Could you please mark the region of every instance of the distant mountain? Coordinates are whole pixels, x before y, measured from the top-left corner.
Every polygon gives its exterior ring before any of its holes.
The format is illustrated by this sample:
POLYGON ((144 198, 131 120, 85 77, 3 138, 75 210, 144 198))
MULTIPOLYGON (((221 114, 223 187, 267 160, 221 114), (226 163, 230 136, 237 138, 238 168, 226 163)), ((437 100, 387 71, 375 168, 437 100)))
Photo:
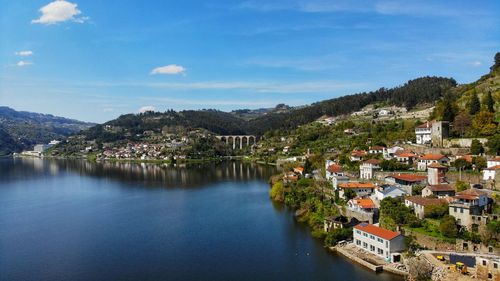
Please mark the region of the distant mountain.
POLYGON ((94 123, 89 123, 76 120, 59 117, 48 114, 44 114, 21 111, 17 111, 8 107, 0 106, 0 155, 10 154, 14 152, 18 152, 24 149, 31 149, 35 143, 47 143, 54 139, 61 139, 89 128, 95 125, 94 123))
POLYGON ((293 129, 301 125, 309 123, 324 115, 334 116, 351 113, 357 111, 370 104, 380 102, 389 105, 405 106, 411 108, 419 104, 433 104, 442 97, 444 93, 456 85, 455 80, 449 78, 433 77, 424 77, 409 81, 402 86, 390 89, 382 88, 373 92, 350 95, 319 102, 311 105, 293 108, 282 104, 272 109, 244 110, 236 110, 230 113, 213 110, 185 111, 149 112, 138 114, 129 114, 123 115, 116 119, 94 127, 82 132, 87 141, 110 142, 124 140, 134 140, 146 131, 161 132, 175 132, 178 128, 189 129, 204 129, 220 135, 237 134, 247 134, 262 135, 267 131, 279 129, 293 129))

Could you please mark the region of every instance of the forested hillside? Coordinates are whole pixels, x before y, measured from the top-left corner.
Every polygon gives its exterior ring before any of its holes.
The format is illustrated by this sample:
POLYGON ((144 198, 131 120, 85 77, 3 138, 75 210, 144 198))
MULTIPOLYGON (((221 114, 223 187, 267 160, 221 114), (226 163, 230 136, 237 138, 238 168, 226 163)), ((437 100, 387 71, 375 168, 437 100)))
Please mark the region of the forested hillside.
POLYGON ((18 152, 24 149, 32 149, 32 146, 37 143, 47 143, 54 139, 60 139, 73 134, 77 133, 94 125, 94 124, 55 116, 48 114, 44 114, 20 111, 17 111, 8 107, 0 106, 0 155, 10 154, 14 152, 18 152))
POLYGON ((402 86, 390 89, 382 88, 376 91, 345 96, 316 103, 296 109, 292 109, 284 105, 279 106, 262 114, 257 114, 250 111, 237 111, 230 113, 213 110, 185 111, 149 112, 138 114, 131 114, 123 115, 116 119, 94 127, 85 132, 86 139, 104 142, 115 141, 130 138, 149 130, 157 132, 164 130, 174 129, 178 126, 190 129, 202 128, 217 134, 225 135, 232 134, 250 134, 261 135, 270 130, 283 129, 293 129, 301 125, 309 123, 324 115, 336 116, 353 112, 361 109, 367 105, 378 102, 382 102, 388 105, 404 106, 411 108, 418 104, 426 104, 433 103, 442 97, 444 93, 456 85, 454 79, 437 77, 424 77, 409 81, 402 86), (258 117, 252 118, 247 118, 253 114, 258 117))

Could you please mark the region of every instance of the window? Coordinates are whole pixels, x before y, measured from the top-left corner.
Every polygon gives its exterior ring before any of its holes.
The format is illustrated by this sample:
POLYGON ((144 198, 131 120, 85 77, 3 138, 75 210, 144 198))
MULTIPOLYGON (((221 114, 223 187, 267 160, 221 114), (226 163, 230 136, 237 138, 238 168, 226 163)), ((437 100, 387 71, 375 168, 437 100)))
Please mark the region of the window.
POLYGON ((361 245, 361 241, 358 239, 356 239, 356 245, 361 245))
POLYGON ((456 214, 457 210, 457 207, 454 207, 454 211, 456 214))
POLYGON ((390 247, 389 246, 389 244, 387 240, 386 242, 386 248, 390 247))
POLYGON ((496 263, 494 263, 493 266, 496 270, 498 268, 498 264, 496 263))
POLYGON ((379 255, 383 255, 384 253, 384 251, 382 249, 378 248, 377 247, 377 252, 379 255))
POLYGON ((358 234, 360 234, 362 233, 358 230, 356 230, 357 235, 358 234))
POLYGON ((375 240, 375 237, 372 235, 370 235, 370 239, 375 240))
POLYGON ((381 243, 383 243, 383 240, 381 238, 377 238, 377 241, 381 243))
POLYGON ((363 248, 367 249, 365 248, 367 248, 367 243, 365 242, 363 242, 363 248))
POLYGON ((375 251, 375 247, 372 245, 370 245, 370 251, 374 252, 375 251))
POLYGON ((367 233, 363 233, 363 236, 368 237, 368 234, 367 233))
POLYGON ((460 212, 461 213, 463 213, 463 209, 461 207, 460 212))
POLYGON ((483 260, 482 263, 483 266, 486 266, 487 263, 486 260, 483 260))

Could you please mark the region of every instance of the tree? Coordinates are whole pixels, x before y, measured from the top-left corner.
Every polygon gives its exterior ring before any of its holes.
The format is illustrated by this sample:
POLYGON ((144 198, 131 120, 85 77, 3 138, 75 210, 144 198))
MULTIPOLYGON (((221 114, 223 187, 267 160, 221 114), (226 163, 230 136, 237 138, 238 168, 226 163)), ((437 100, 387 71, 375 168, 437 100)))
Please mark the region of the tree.
POLYGON ((442 120, 445 121, 453 122, 456 114, 455 105, 454 100, 451 94, 447 93, 443 98, 442 103, 443 111, 442 116, 442 120))
POLYGON ((492 113, 496 112, 494 110, 494 108, 495 102, 492 96, 492 95, 491 91, 488 91, 484 99, 484 101, 483 103, 486 110, 492 113))
POLYGON ((489 149, 489 154, 496 155, 500 154, 500 134, 495 134, 495 135, 489 138, 487 144, 486 144, 489 149))
POLYGON ((474 118, 472 123, 473 128, 477 134, 479 134, 485 136, 490 136, 494 134, 496 130, 496 125, 494 122, 494 114, 490 112, 486 111, 480 111, 474 118))
POLYGON ((472 122, 471 121, 470 116, 467 112, 463 111, 461 111, 455 118, 453 122, 453 126, 455 131, 461 136, 465 135, 466 130, 470 128, 472 122))
POLYGON ((487 167, 487 162, 485 158, 483 157, 477 157, 473 158, 473 163, 475 166, 476 170, 481 170, 487 167))
POLYGON ((478 139, 473 139, 471 143, 471 154, 475 155, 479 155, 483 153, 484 153, 484 149, 481 143, 478 139))
POLYGON ((458 234, 458 230, 455 219, 453 216, 447 215, 441 219, 439 228, 441 233, 446 237, 452 238, 456 238, 458 234))
POLYGON ((462 181, 456 181, 455 186, 456 191, 459 192, 469 189, 471 187, 468 184, 462 181))
POLYGON ((474 90, 471 96, 471 99, 469 103, 469 113, 470 115, 474 115, 480 111, 481 107, 480 101, 478 97, 477 92, 474 90))
POLYGON ((452 163, 452 166, 456 168, 458 170, 463 170, 470 169, 472 166, 472 164, 468 162, 468 161, 463 158, 460 158, 456 160, 452 163))
POLYGON ((346 199, 347 200, 353 199, 357 195, 355 191, 351 189, 346 189, 344 193, 344 196, 346 199))
POLYGON ((498 52, 495 54, 494 61, 494 65, 490 67, 490 71, 493 72, 500 67, 500 52, 498 52))

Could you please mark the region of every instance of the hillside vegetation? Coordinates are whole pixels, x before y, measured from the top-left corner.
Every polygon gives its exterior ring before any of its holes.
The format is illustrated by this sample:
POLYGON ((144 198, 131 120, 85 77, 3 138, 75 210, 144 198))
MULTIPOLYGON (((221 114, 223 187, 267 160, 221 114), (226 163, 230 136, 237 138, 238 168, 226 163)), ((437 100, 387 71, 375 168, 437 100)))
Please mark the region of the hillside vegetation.
POLYGON ((48 114, 44 114, 20 111, 17 111, 8 107, 0 106, 0 155, 6 155, 26 149, 32 149, 34 144, 41 143, 47 143, 54 139, 61 139, 73 134, 77 133, 94 125, 94 124, 55 116, 48 114))

